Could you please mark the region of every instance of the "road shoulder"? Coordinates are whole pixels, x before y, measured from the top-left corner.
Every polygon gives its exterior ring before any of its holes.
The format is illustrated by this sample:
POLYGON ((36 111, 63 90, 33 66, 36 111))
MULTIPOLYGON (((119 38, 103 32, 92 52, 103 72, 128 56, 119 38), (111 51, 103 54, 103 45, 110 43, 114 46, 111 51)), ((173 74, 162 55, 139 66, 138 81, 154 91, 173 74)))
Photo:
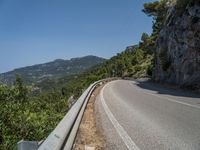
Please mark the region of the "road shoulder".
POLYGON ((74 145, 73 149, 76 150, 82 150, 89 149, 102 150, 104 146, 105 140, 103 136, 99 130, 98 129, 96 123, 94 106, 96 98, 100 91, 103 85, 99 86, 99 88, 98 86, 92 94, 89 100, 80 125, 77 135, 74 145))

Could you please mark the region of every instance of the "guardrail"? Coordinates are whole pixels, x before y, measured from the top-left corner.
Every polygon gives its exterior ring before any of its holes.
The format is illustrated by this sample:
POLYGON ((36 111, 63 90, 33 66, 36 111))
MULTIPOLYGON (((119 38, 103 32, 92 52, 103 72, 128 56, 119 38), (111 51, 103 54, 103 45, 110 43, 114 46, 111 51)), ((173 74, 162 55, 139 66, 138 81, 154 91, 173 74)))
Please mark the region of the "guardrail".
POLYGON ((71 150, 73 146, 74 141, 82 118, 87 104, 90 96, 97 86, 98 85, 104 82, 106 82, 114 79, 105 79, 96 82, 90 85, 84 92, 77 101, 71 108, 65 116, 53 131, 47 138, 47 139, 42 142, 36 142, 20 141, 17 146, 17 149, 20 150, 71 150))

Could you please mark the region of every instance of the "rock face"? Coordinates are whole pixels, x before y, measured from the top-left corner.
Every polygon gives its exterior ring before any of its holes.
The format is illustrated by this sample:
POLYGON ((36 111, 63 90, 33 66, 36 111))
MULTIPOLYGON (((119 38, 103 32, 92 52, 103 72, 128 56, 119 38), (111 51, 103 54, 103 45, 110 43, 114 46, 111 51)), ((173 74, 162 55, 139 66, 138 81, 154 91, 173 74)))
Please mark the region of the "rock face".
POLYGON ((167 19, 159 33, 157 41, 156 60, 156 65, 154 75, 156 80, 162 82, 166 82, 175 84, 184 87, 188 87, 196 89, 200 89, 200 6, 196 5, 191 6, 187 6, 183 14, 178 16, 175 11, 177 11, 175 6, 171 6, 168 11, 167 19))

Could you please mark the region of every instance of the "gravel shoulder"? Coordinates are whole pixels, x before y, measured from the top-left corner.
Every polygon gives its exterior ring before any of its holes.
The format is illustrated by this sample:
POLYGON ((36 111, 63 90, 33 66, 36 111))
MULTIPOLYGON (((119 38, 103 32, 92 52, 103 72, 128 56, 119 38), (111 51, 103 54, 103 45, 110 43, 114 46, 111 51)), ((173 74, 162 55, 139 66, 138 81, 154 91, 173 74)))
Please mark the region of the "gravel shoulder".
POLYGON ((73 150, 91 150, 95 149, 96 150, 100 150, 104 149, 105 141, 105 140, 99 129, 97 128, 96 121, 94 106, 95 104, 96 98, 100 91, 103 85, 102 85, 98 87, 97 87, 91 96, 88 103, 81 122, 77 135, 74 145, 73 150))

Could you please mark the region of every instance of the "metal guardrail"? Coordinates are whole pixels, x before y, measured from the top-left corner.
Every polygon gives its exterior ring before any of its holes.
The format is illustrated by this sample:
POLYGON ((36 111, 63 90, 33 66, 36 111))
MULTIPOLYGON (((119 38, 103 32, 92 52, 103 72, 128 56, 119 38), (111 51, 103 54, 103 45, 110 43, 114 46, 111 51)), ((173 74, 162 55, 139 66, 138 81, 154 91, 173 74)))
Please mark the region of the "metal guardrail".
POLYGON ((45 141, 40 144, 37 142, 20 141, 17 146, 18 150, 71 150, 73 146, 74 141, 82 118, 87 104, 90 96, 95 89, 98 84, 111 80, 113 79, 105 79, 96 82, 90 85, 84 92, 77 101, 71 108, 65 116, 53 131, 47 138, 45 141))

